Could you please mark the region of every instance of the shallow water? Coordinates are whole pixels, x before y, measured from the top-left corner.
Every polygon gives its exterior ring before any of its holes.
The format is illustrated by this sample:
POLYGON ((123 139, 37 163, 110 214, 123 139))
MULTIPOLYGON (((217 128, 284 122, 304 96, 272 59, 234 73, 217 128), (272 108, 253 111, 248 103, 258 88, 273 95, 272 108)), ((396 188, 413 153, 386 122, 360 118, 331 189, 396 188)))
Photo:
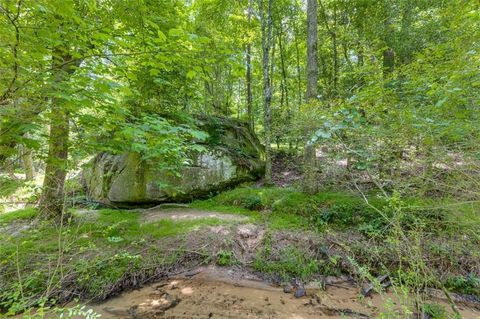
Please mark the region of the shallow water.
MULTIPOLYGON (((391 292, 381 295, 375 295, 365 298, 360 297, 358 288, 346 282, 327 287, 326 291, 315 289, 307 289, 308 295, 301 298, 296 298, 291 294, 284 293, 281 287, 273 287, 264 282, 250 278, 236 278, 230 271, 211 267, 202 271, 190 278, 184 277, 173 278, 168 281, 152 284, 141 289, 124 293, 101 304, 92 305, 92 308, 104 318, 122 319, 141 318, 151 319, 158 318, 287 318, 295 319, 326 318, 374 318, 383 312, 401 311, 403 302, 391 292), (386 303, 392 306, 386 307, 386 303)), ((480 319, 480 311, 459 306, 459 309, 464 319, 480 319)), ((443 301, 436 301, 440 303, 448 307, 443 301)))

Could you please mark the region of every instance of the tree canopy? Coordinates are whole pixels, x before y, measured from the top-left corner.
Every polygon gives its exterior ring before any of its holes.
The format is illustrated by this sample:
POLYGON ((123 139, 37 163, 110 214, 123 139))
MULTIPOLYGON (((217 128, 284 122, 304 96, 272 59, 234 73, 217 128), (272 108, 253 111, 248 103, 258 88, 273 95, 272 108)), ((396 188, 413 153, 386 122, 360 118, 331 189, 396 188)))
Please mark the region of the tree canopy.
POLYGON ((471 1, 353 0, 315 0, 315 28, 307 26, 307 4, 299 0, 265 1, 246 0, 230 2, 216 0, 194 1, 158 0, 154 1, 6 0, 1 3, 0 27, 2 76, 0 80, 1 144, 0 155, 6 167, 19 158, 19 149, 30 151, 58 174, 73 169, 81 160, 99 151, 123 152, 127 149, 162 156, 181 151, 181 144, 192 137, 198 137, 193 120, 174 120, 173 114, 189 117, 198 114, 220 115, 249 121, 259 135, 277 148, 287 147, 289 152, 298 153, 305 143, 341 143, 357 168, 383 170, 384 162, 394 168, 399 153, 414 146, 422 154, 441 156, 458 151, 477 156, 473 148, 478 140, 479 61, 478 44, 479 17, 477 4, 471 1), (316 79, 308 79, 307 35, 313 32, 316 79), (149 134, 164 135, 163 142, 149 143, 149 134), (314 91, 307 92, 307 83, 314 83, 314 91), (264 102, 268 104, 268 114, 264 115, 264 102), (178 136, 175 126, 183 123, 178 136), (307 101, 306 96, 312 92, 314 99, 307 101), (177 136, 172 141, 169 137, 170 131, 177 136))

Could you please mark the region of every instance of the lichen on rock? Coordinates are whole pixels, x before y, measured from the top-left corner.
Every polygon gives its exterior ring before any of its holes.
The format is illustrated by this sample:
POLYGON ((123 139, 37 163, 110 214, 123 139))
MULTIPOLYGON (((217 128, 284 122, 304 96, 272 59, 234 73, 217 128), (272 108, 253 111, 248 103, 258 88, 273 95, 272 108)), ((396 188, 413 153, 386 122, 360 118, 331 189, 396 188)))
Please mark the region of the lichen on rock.
POLYGON ((193 152, 190 156, 190 164, 181 168, 178 175, 159 168, 161 163, 143 162, 140 155, 135 153, 126 153, 119 155, 104 153, 98 154, 84 169, 83 173, 84 183, 88 196, 94 200, 108 204, 122 205, 151 204, 165 202, 183 201, 198 198, 240 183, 257 179, 263 171, 263 147, 254 133, 249 130, 247 124, 239 121, 216 117, 201 117, 199 128, 209 133, 209 137, 203 146, 205 150, 193 152))

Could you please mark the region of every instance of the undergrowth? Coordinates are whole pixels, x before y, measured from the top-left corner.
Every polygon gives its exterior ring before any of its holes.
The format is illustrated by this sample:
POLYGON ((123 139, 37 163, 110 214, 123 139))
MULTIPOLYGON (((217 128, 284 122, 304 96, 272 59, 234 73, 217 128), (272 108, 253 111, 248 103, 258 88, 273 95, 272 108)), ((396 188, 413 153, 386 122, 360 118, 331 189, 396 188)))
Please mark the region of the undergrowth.
MULTIPOLYGON (((427 287, 435 287, 451 291, 480 296, 480 223, 477 203, 458 203, 451 199, 431 199, 403 198, 396 194, 384 198, 370 193, 363 197, 352 193, 322 192, 315 195, 307 195, 294 189, 241 187, 203 201, 195 201, 189 206, 196 209, 248 216, 250 221, 264 227, 266 234, 250 265, 256 270, 285 281, 295 277, 307 281, 319 275, 331 275, 352 274, 359 280, 370 280, 378 275, 388 274, 394 285, 416 292, 425 305, 421 292, 427 287)), ((63 226, 37 221, 35 208, 0 215, 0 227, 35 222, 14 237, 11 230, 0 233, 0 307, 13 314, 37 305, 69 300, 75 297, 102 300, 123 290, 167 273, 179 265, 191 261, 207 263, 214 262, 221 266, 242 265, 231 245, 217 247, 217 251, 202 248, 192 252, 184 245, 184 235, 207 226, 221 226, 228 222, 212 218, 176 221, 166 219, 150 223, 142 223, 138 212, 115 210, 102 210, 93 215, 73 213, 71 220, 63 226)), ((440 310, 426 307, 433 313, 440 310)))
MULTIPOLYGON (((179 263, 186 265, 191 261, 200 262, 209 258, 208 252, 190 252, 184 249, 182 236, 206 226, 219 226, 225 222, 214 218, 204 218, 193 220, 172 221, 167 219, 145 224, 141 223, 139 213, 129 211, 109 210, 98 211, 98 216, 74 216, 64 227, 46 222, 39 222, 18 234, 11 235, 6 233, 0 234, 0 309, 6 309, 8 314, 14 314, 38 305, 68 301, 74 298, 102 300, 123 290, 164 275, 179 263), (168 238, 175 241, 169 243, 168 238)), ((1 215, 1 221, 5 223, 32 218, 35 214, 35 210, 29 209, 1 215)))

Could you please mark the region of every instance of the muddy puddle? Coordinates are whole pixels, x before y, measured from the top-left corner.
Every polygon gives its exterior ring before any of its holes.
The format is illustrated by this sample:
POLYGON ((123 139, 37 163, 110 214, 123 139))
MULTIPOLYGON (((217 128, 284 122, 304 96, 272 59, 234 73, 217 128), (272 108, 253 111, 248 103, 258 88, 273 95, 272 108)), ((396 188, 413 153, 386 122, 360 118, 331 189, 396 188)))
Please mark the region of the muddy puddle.
MULTIPOLYGON (((402 301, 391 292, 381 295, 374 295, 370 297, 360 297, 359 289, 350 283, 340 281, 332 285, 328 285, 326 291, 310 286, 306 286, 306 295, 300 298, 295 298, 294 292, 286 293, 282 287, 274 287, 249 275, 235 277, 233 272, 222 268, 210 267, 197 270, 188 274, 150 285, 138 290, 126 292, 101 304, 90 306, 104 318, 122 319, 189 318, 287 318, 291 319, 330 318, 374 318, 383 313, 402 310, 402 301)), ((465 319, 480 319, 480 311, 460 306, 459 311, 465 319)), ((449 308, 445 302, 437 300, 436 302, 449 308)))

